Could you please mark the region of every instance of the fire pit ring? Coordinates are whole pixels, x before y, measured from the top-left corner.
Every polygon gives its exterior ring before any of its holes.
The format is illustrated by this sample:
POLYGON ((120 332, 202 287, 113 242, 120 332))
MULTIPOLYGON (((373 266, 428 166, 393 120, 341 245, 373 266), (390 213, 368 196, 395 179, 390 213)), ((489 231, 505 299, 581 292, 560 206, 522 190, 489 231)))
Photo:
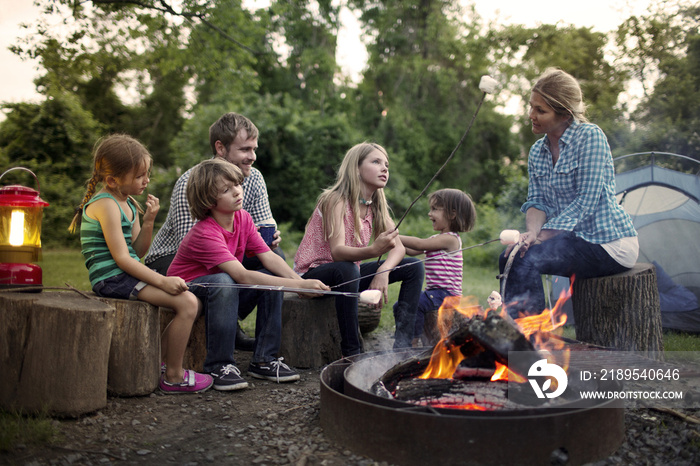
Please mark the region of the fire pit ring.
POLYGON ((481 412, 430 408, 378 397, 367 391, 359 380, 374 380, 397 362, 416 354, 415 350, 367 353, 343 359, 326 366, 321 374, 321 425, 327 436, 350 450, 377 460, 402 465, 451 464, 581 464, 607 458, 620 446, 625 434, 623 404, 622 400, 603 400, 595 408, 581 408, 572 403, 561 408, 535 408, 515 411, 481 412))

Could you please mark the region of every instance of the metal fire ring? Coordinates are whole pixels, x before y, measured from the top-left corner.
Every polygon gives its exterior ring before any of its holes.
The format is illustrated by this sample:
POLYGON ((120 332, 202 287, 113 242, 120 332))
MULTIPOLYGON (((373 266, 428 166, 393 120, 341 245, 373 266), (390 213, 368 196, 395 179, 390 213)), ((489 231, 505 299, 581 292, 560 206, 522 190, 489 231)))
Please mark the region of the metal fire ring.
POLYGON ((347 373, 360 372, 369 376, 380 375, 398 361, 414 354, 410 351, 366 353, 337 361, 327 366, 321 373, 321 426, 328 437, 354 452, 377 460, 406 466, 432 464, 448 465, 487 464, 581 464, 606 458, 617 450, 625 436, 623 402, 619 400, 604 400, 595 408, 533 408, 520 412, 494 413, 458 411, 449 415, 450 410, 436 410, 377 397, 356 386, 346 379, 347 373))

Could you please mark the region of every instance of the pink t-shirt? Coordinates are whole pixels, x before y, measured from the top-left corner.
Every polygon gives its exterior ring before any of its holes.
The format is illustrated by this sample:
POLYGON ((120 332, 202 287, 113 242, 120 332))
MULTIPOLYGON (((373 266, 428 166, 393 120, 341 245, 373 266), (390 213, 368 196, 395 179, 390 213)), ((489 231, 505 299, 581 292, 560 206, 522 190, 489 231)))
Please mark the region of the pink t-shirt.
POLYGON ((223 272, 217 265, 234 260, 242 261, 244 254, 251 256, 270 251, 257 230, 249 213, 243 210, 234 212, 233 232, 222 228, 211 216, 196 223, 186 235, 178 248, 176 255, 167 272, 168 276, 179 276, 187 282, 199 277, 223 272))
MULTIPOLYGON (((329 243, 324 237, 321 211, 317 205, 308 224, 303 238, 296 253, 294 263, 294 269, 297 274, 302 275, 310 269, 333 261, 329 243)), ((343 219, 345 232, 345 245, 355 247, 366 247, 371 239, 373 215, 372 209, 368 209, 368 214, 361 221, 360 242, 355 239, 355 225, 353 211, 350 203, 346 202, 345 214, 343 219)), ((361 260, 355 263, 359 267, 361 260)))

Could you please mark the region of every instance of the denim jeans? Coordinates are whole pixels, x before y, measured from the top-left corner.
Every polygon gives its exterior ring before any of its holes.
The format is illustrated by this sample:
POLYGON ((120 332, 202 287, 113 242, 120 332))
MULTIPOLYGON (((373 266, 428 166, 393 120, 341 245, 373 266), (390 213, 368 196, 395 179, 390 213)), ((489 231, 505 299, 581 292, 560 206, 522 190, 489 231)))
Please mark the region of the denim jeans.
MULTIPOLYGON (((602 246, 590 243, 569 232, 561 234, 540 244, 532 245, 523 258, 517 253, 507 278, 503 301, 510 316, 515 318, 520 313, 528 315, 541 313, 546 307, 541 274, 546 274, 579 278, 586 278, 608 276, 628 270, 613 259, 602 246)), ((504 251, 499 258, 499 269, 502 274, 508 258, 504 251)))
POLYGON ((443 302, 445 297, 453 295, 443 288, 437 288, 423 291, 420 296, 415 321, 414 338, 420 337, 424 331, 425 317, 428 312, 437 312, 443 302))
MULTIPOLYGON (((397 267, 400 267, 389 272, 389 283, 401 282, 398 299, 393 308, 396 329, 395 334, 394 349, 411 347, 414 331, 417 310, 424 279, 424 266, 420 260, 413 258, 404 258, 397 267)), ((374 276, 369 276, 374 274, 382 263, 372 260, 361 264, 360 274, 363 278, 360 282, 360 291, 367 290, 374 276)))
MULTIPOLYGON (((199 277, 191 282, 190 290, 203 302, 206 328, 206 341, 207 353, 204 364, 204 372, 213 372, 228 364, 235 364, 234 357, 235 339, 239 314, 242 319, 250 314, 257 305, 258 309, 256 320, 256 339, 252 362, 268 362, 276 357, 280 347, 281 331, 281 313, 283 293, 276 291, 235 288, 231 287, 235 282, 227 273, 220 273, 199 277), (211 286, 196 286, 197 283, 207 283, 211 286)), ((265 270, 260 271, 264 273, 270 273, 265 270)))
MULTIPOLYGON (((335 299, 336 316, 338 321, 341 339, 341 352, 343 356, 352 356, 361 352, 358 317, 358 298, 338 295, 335 299)), ((335 291, 357 293, 359 289, 359 282, 360 272, 357 266, 351 262, 330 262, 308 270, 302 277, 306 279, 318 279, 330 287, 335 291), (351 282, 335 288, 339 283, 351 282)))
MULTIPOLYGON (((412 258, 406 258, 398 265, 405 266, 389 272, 389 283, 402 281, 398 300, 394 306, 394 313, 396 325, 396 333, 394 348, 410 347, 412 338, 418 300, 422 289, 424 274, 423 264, 419 260, 412 258)), ((335 291, 350 292, 356 293, 367 289, 374 277, 369 275, 374 274, 382 263, 372 260, 361 264, 360 271, 353 262, 334 262, 325 264, 309 270, 302 277, 306 279, 317 279, 329 286, 335 291), (336 288, 334 286, 351 280, 355 281, 336 288), (359 280, 360 276, 365 277, 359 280)), ((357 312, 358 298, 342 296, 336 296, 335 302, 341 337, 341 351, 344 356, 350 356, 361 352, 357 312)))

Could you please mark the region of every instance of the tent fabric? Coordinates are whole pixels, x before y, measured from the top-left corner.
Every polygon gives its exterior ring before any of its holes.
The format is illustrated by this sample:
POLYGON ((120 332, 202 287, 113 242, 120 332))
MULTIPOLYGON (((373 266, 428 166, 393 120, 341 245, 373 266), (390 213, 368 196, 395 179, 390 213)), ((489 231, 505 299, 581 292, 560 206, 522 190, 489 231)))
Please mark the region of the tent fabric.
POLYGON ((639 262, 657 262, 676 284, 683 286, 700 298, 700 215, 700 162, 674 154, 641 153, 615 158, 616 162, 630 158, 646 161, 645 165, 616 174, 616 188, 618 200, 631 217, 639 236, 640 252, 639 262), (671 165, 679 165, 679 160, 690 167, 687 173, 659 166, 659 160, 671 165))

